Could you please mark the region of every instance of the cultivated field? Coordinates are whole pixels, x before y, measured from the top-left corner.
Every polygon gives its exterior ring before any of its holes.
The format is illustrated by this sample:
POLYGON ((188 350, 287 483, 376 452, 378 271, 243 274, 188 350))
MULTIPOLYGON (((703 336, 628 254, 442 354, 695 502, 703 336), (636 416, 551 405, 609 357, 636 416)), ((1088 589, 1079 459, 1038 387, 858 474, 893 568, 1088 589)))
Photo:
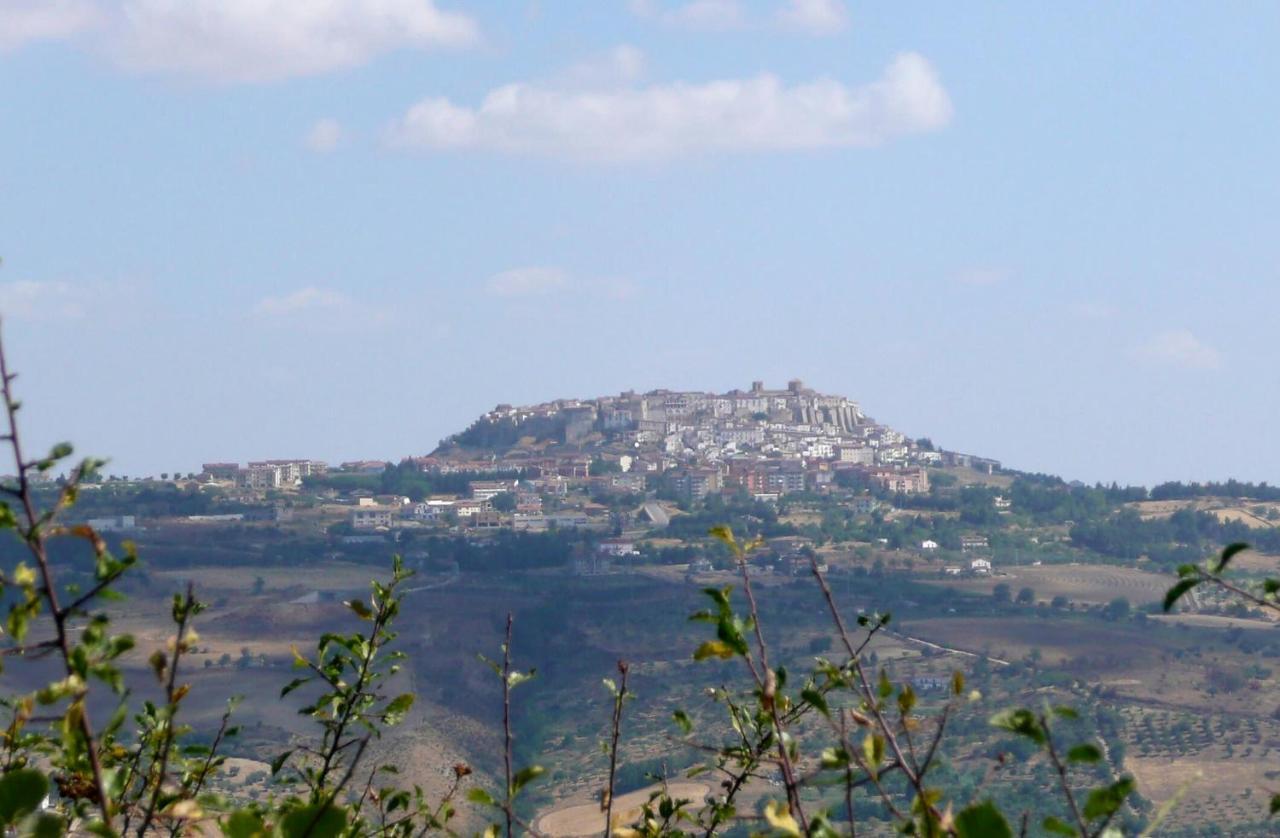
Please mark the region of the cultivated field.
POLYGON ((999 576, 950 578, 926 581, 974 594, 990 594, 996 585, 1003 583, 1009 585, 1015 595, 1021 587, 1031 587, 1038 601, 1047 602, 1060 595, 1079 603, 1104 604, 1118 597, 1125 597, 1134 605, 1160 601, 1166 591, 1173 583, 1171 577, 1134 569, 1102 565, 1067 564, 1063 565, 1017 566, 997 567, 999 576))
MULTIPOLYGON (((572 838, 602 834, 605 830, 605 814, 598 802, 578 802, 564 805, 542 815, 533 823, 538 832, 551 838, 572 838)), ((614 817, 621 823, 629 823, 639 816, 641 807, 660 786, 654 786, 619 796, 614 805, 614 817)), ((668 783, 668 791, 673 798, 684 798, 698 804, 710 790, 705 784, 688 782, 668 783)))

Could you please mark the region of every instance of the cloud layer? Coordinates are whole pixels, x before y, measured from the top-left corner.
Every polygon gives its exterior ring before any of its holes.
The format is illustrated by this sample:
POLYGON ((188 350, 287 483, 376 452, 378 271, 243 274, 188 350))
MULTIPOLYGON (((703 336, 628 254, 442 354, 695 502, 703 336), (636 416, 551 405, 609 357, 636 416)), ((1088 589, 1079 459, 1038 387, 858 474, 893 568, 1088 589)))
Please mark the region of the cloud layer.
POLYGON ((672 5, 665 4, 657 0, 630 0, 629 7, 634 15, 642 19, 655 21, 668 26, 701 31, 723 31, 769 27, 812 35, 831 35, 844 31, 848 25, 848 12, 843 0, 784 0, 774 11, 771 18, 759 20, 748 14, 740 0, 692 0, 672 5))
POLYGON ((612 160, 663 158, 710 152, 753 152, 875 146, 900 136, 936 130, 946 125, 953 114, 950 100, 930 62, 915 52, 898 55, 877 81, 851 87, 830 78, 789 87, 772 74, 695 84, 681 82, 601 91, 584 91, 537 83, 514 83, 494 89, 474 108, 442 98, 425 99, 410 109, 388 132, 392 145, 439 151, 473 149, 509 154, 612 160))
POLYGON ((138 72, 163 72, 220 82, 258 82, 321 74, 359 66, 380 54, 404 48, 420 49, 466 47, 479 40, 478 25, 467 15, 438 8, 434 0, 44 0, 6 0, 0 7, 0 51, 37 40, 80 36, 122 66, 138 72))
POLYGON ((1136 349, 1135 354, 1139 360, 1153 364, 1187 370, 1214 370, 1221 367, 1222 359, 1218 350, 1204 342, 1188 330, 1174 330, 1157 334, 1136 349))
POLYGON ((849 19, 847 8, 838 0, 788 0, 777 13, 777 19, 784 28, 815 35, 833 35, 843 31, 848 27, 849 19))

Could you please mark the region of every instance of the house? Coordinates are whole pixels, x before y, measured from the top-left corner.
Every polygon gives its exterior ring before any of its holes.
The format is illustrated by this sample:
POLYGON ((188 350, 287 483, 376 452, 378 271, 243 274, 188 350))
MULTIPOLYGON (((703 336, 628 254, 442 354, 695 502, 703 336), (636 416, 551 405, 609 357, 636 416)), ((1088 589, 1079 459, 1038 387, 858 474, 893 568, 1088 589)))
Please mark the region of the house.
POLYGON ((640 519, 647 521, 657 528, 666 528, 670 523, 670 515, 661 505, 656 502, 650 501, 642 505, 638 515, 640 519))
POLYGON ((914 468, 882 468, 871 471, 870 478, 889 492, 907 494, 923 494, 929 492, 929 482, 927 470, 920 467, 914 468))
POLYGON ((467 518, 477 514, 490 511, 492 507, 491 501, 484 499, 462 499, 455 502, 453 506, 453 510, 459 519, 467 518))
POLYGON ((688 566, 689 573, 707 573, 713 571, 713 566, 709 560, 701 556, 691 561, 688 566))
POLYGON ((877 500, 872 496, 868 494, 855 496, 850 503, 850 506, 855 515, 870 515, 877 508, 878 504, 877 500))
POLYGON ((962 568, 958 566, 946 566, 944 570, 945 575, 952 576, 959 576, 962 572, 962 568))
POLYGON ((989 541, 987 537, 983 535, 962 535, 960 538, 961 547, 962 551, 984 550, 989 548, 989 541))
POLYGON ((543 502, 540 495, 529 492, 522 492, 516 495, 516 513, 527 515, 540 515, 543 510, 543 502))
POLYGON ((1001 496, 995 496, 993 499, 993 505, 996 510, 1003 512, 1011 511, 1012 503, 1011 499, 1001 496))
POLYGON ((483 511, 477 512, 467 518, 467 523, 470 528, 475 529, 496 529, 502 526, 501 514, 492 510, 483 511))
POLYGON ((690 501, 702 499, 721 490, 721 480, 719 472, 714 469, 683 469, 671 476, 671 487, 676 494, 690 501))
POLYGON ((939 544, 935 541, 927 539, 920 543, 920 549, 926 551, 933 551, 939 549, 939 544))
POLYGON ((616 557, 621 557, 639 555, 639 551, 636 547, 635 543, 631 539, 619 538, 612 538, 603 540, 597 544, 596 551, 601 554, 616 557))
POLYGON ((376 506, 359 506, 351 510, 351 524, 354 529, 361 530, 388 528, 392 526, 396 510, 392 507, 376 506))
POLYGON ((120 532, 130 531, 137 528, 135 516, 131 515, 121 515, 109 517, 88 519, 87 523, 90 528, 99 533, 120 532))
POLYGON ((478 481, 471 481, 470 488, 471 497, 476 500, 489 500, 498 495, 515 491, 516 482, 503 480, 491 481, 478 481))
POLYGON ((992 571, 992 563, 986 559, 979 558, 970 562, 970 571, 977 575, 989 575, 992 571))

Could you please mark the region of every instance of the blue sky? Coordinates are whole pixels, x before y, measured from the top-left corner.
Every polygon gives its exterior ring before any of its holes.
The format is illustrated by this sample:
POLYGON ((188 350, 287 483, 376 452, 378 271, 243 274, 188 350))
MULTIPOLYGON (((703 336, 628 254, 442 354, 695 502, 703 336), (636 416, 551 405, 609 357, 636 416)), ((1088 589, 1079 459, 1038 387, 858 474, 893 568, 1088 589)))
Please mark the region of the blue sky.
POLYGON ((1280 309, 1279 6, 1259 3, 879 4, 817 0, 484 3, 408 0, 0 0, 0 310, 37 442, 69 438, 125 475, 196 469, 201 461, 304 456, 336 460, 421 454, 495 404, 668 386, 714 390, 792 378, 859 399, 872 417, 944 445, 1087 481, 1239 478, 1280 481, 1280 446, 1272 429, 1280 406, 1280 359, 1273 324, 1280 309))

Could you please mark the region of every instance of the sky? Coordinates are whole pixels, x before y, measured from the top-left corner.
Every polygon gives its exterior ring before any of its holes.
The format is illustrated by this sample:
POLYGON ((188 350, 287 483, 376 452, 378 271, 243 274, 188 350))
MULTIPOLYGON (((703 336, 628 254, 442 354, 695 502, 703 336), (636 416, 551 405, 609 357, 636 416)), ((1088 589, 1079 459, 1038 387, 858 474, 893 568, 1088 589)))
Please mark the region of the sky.
POLYGON ((1089 482, 1152 483, 1175 479, 1280 480, 1280 343, 1280 141, 1280 5, 1268 3, 874 3, 834 0, 494 0, 0 0, 0 314, 32 444, 70 440, 123 476, 198 470, 200 463, 300 456, 336 461, 421 455, 495 405, 668 387, 717 391, 792 379, 858 400, 873 418, 943 446, 1089 482))

